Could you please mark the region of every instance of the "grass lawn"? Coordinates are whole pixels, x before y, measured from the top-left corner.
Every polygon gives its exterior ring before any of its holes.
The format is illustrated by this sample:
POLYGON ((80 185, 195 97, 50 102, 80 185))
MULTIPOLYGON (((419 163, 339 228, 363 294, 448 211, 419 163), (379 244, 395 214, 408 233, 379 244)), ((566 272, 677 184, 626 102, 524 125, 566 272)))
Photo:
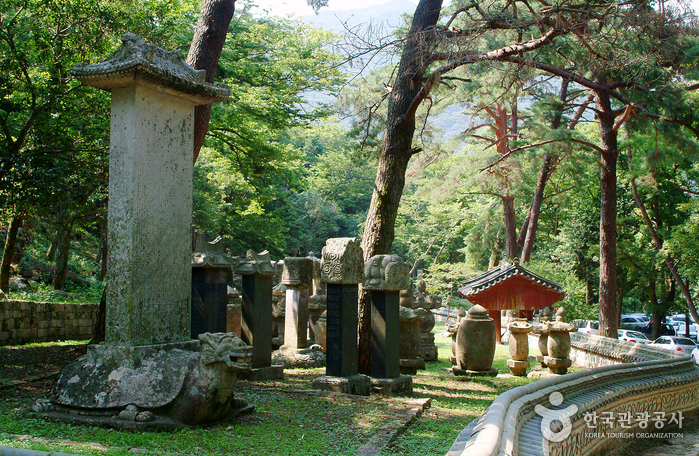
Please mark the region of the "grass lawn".
MULTIPOLYGON (((285 370, 285 381, 237 382, 235 395, 256 404, 256 412, 221 423, 170 433, 145 432, 135 433, 49 422, 29 415, 26 411, 36 398, 47 395, 51 380, 38 380, 0 389, 0 445, 40 450, 82 454, 116 455, 151 454, 174 455, 251 455, 256 456, 279 455, 352 455, 361 446, 387 421, 393 419, 402 402, 401 398, 333 396, 312 393, 311 379, 324 374, 324 369, 308 370, 285 370)), ((472 420, 482 414, 496 396, 507 390, 531 382, 526 378, 503 377, 474 379, 454 376, 444 369, 450 367, 450 339, 436 335, 440 361, 427 363, 427 369, 414 376, 414 397, 431 398, 431 407, 381 454, 420 455, 444 455, 460 431, 472 420)), ((494 365, 501 374, 507 374, 508 346, 497 346, 494 365)), ((443 331, 443 326, 435 328, 435 332, 443 331)), ((0 347, 0 352, 10 348, 0 347)))

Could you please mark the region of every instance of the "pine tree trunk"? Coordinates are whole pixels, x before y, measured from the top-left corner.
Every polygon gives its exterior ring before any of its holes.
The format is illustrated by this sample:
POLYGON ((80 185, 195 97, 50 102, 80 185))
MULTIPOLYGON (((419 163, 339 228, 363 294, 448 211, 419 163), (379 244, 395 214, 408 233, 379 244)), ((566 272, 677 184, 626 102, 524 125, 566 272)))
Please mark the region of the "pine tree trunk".
MULTIPOLYGON (((200 70, 206 70, 206 82, 213 83, 216 69, 225 41, 229 26, 235 10, 235 0, 204 0, 201 7, 201 11, 186 61, 194 68, 200 70)), ((195 107, 194 156, 194 161, 196 161, 208 129, 211 112, 211 105, 201 105, 195 107)))
POLYGON ((514 196, 502 196, 504 218, 506 237, 506 256, 509 261, 511 261, 517 258, 517 253, 518 249, 516 227, 514 203, 514 196))
MULTIPOLYGON (((413 154, 412 139, 415 129, 415 115, 407 115, 422 87, 427 63, 424 57, 431 40, 430 35, 424 32, 436 24, 440 13, 442 0, 419 0, 408 37, 402 54, 396 79, 389 98, 386 132, 379 161, 376 182, 366 221, 362 243, 365 261, 375 255, 389 253, 394 239, 394 226, 405 181, 405 174, 409 160, 413 154)), ((371 308, 369 294, 361 290, 359 302, 359 318, 358 365, 359 373, 371 375, 371 308)))
MULTIPOLYGON (((599 308, 600 335, 617 338, 618 323, 616 319, 617 311, 616 291, 617 287, 617 249, 616 245, 617 179, 616 172, 618 152, 617 143, 617 133, 614 129, 614 116, 611 106, 609 92, 600 90, 595 92, 600 128, 601 147, 602 151, 600 159, 601 170, 600 179, 600 263, 599 308)), ((606 77, 597 77, 598 82, 606 83, 606 77)))
POLYGON ((0 289, 5 292, 9 291, 10 268, 13 255, 14 255, 17 237, 23 219, 23 215, 15 215, 11 220, 8 228, 6 240, 3 252, 2 262, 0 265, 0 289))
POLYGON ((67 274, 67 267, 70 254, 70 245, 72 237, 73 226, 76 218, 73 216, 63 224, 59 225, 56 241, 57 245, 57 249, 56 260, 54 268, 54 275, 52 284, 55 290, 64 290, 67 274))

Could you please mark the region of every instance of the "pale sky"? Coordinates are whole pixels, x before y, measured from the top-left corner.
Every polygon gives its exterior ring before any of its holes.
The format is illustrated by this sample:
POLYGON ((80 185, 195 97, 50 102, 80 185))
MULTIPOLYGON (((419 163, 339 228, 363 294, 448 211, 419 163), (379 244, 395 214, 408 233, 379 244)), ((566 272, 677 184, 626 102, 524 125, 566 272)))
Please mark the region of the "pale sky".
MULTIPOLYGON (((285 16, 289 14, 295 14, 299 16, 306 16, 314 14, 313 9, 308 6, 306 0, 255 0, 255 3, 261 8, 268 9, 272 15, 285 16)), ((388 2, 390 0, 329 0, 328 7, 323 8, 327 10, 354 9, 359 9, 371 6, 377 6, 388 2)), ((417 4, 417 0, 408 0, 413 3, 417 4)))
MULTIPOLYGON (((268 9, 272 15, 285 16, 289 14, 295 14, 299 16, 307 16, 314 13, 312 9, 307 4, 307 0, 254 0, 258 7, 268 9)), ((329 5, 325 9, 329 10, 352 9, 358 9, 373 6, 378 6, 387 2, 390 0, 329 0, 329 5)), ((689 0, 695 11, 699 11, 699 0, 689 0)), ((408 0, 416 4, 418 0, 408 0)))

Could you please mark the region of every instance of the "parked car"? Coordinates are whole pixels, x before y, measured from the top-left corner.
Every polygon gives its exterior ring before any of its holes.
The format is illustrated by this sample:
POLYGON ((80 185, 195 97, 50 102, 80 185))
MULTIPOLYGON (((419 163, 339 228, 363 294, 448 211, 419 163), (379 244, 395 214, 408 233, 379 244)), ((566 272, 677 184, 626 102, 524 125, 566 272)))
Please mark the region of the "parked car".
MULTIPOLYGON (((687 327, 685 323, 675 323, 671 325, 673 326, 678 336, 688 336, 686 331, 687 327)), ((696 341, 698 333, 696 324, 689 324, 689 337, 696 341)))
MULTIPOLYGON (((660 336, 675 336, 676 334, 675 328, 666 323, 660 323, 660 336)), ((648 337, 652 333, 652 327, 653 323, 649 321, 640 331, 648 337)))
POLYGON ((673 351, 685 353, 690 355, 697 346, 695 342, 688 338, 677 336, 661 336, 650 344, 653 346, 673 351))
POLYGON ((647 344, 651 342, 644 334, 638 331, 623 329, 618 329, 618 339, 621 340, 634 343, 638 343, 647 344))
POLYGON ((649 319, 644 316, 626 315, 622 315, 620 321, 620 328, 639 331, 648 323, 649 319))
POLYGON ((599 335, 599 321, 590 321, 586 320, 581 322, 578 326, 577 332, 587 334, 599 335))
POLYGON ((691 353, 691 356, 694 361, 696 365, 699 365, 699 346, 698 346, 694 348, 691 353))

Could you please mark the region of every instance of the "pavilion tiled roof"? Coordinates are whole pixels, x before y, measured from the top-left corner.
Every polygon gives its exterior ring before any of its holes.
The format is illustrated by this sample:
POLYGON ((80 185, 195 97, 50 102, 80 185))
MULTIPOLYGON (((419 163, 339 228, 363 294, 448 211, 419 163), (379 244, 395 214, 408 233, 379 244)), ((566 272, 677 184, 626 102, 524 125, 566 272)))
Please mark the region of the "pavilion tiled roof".
POLYGON ((485 290, 514 276, 520 276, 528 280, 534 284, 551 290, 562 295, 566 294, 561 285, 557 283, 540 276, 520 265, 517 261, 513 264, 503 261, 500 266, 492 269, 480 275, 462 282, 462 286, 458 290, 459 294, 465 298, 476 295, 485 290))

